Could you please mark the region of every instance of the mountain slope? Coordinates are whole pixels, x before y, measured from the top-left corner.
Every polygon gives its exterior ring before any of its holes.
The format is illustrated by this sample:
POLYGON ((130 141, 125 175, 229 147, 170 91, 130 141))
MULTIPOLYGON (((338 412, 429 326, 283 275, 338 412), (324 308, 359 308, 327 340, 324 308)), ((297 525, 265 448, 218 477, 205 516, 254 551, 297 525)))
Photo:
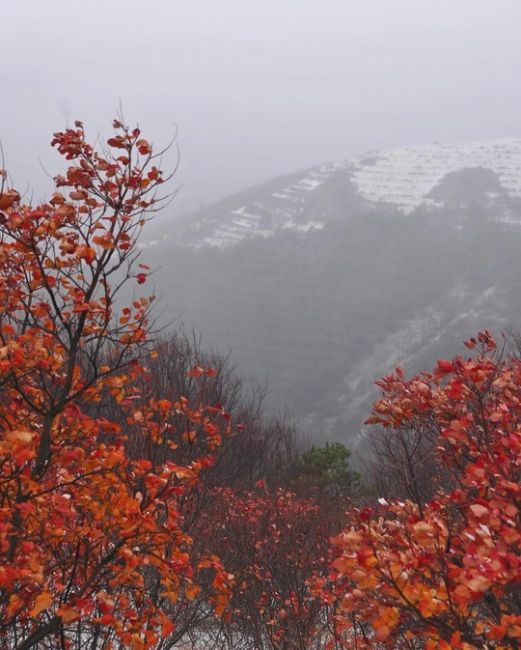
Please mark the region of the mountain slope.
POLYGON ((521 139, 486 143, 410 147, 311 169, 261 185, 176 221, 169 232, 158 233, 143 249, 144 260, 160 267, 154 279, 167 319, 180 319, 199 328, 208 344, 231 353, 239 368, 250 377, 270 380, 272 409, 287 406, 316 437, 343 439, 355 446, 362 443, 361 424, 376 393, 371 381, 401 363, 410 371, 429 367, 436 356, 446 356, 461 351, 460 342, 479 328, 514 329, 519 321, 521 262, 521 139))

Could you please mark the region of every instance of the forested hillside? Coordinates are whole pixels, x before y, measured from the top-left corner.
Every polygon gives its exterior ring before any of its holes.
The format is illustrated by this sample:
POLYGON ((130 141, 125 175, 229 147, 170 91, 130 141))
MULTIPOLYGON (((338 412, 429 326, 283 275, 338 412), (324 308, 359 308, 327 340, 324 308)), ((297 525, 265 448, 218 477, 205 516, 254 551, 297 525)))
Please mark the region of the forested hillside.
POLYGON ((521 244, 521 200, 512 179, 521 158, 518 141, 399 150, 338 165, 327 165, 257 187, 171 224, 167 230, 152 232, 142 254, 157 270, 153 280, 164 310, 164 322, 177 319, 201 332, 207 345, 231 354, 243 374, 261 381, 268 377, 272 395, 267 403, 275 410, 287 407, 316 439, 341 439, 356 447, 360 442, 361 425, 376 394, 372 379, 402 364, 411 372, 433 362, 437 355, 455 352, 459 343, 481 325, 498 333, 517 329, 519 318, 519 252, 521 244), (374 187, 389 193, 389 201, 378 200, 374 187), (466 164, 480 151, 473 167, 457 167, 466 164))

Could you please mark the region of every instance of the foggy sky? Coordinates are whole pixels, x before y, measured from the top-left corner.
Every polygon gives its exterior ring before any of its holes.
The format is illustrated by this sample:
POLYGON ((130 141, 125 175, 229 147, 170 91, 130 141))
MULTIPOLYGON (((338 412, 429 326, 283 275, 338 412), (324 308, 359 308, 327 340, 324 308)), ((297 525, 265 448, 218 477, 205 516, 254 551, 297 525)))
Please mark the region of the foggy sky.
POLYGON ((177 127, 181 164, 176 184, 183 187, 168 214, 177 214, 278 175, 370 150, 415 143, 485 139, 520 135, 521 93, 519 81, 521 3, 516 0, 199 0, 48 0, 2 1, 0 17, 0 136, 9 168, 19 189, 29 188, 38 201, 49 185, 41 166, 55 174, 60 163, 48 146, 52 132, 82 118, 91 134, 109 136, 111 122, 121 101, 128 123, 138 123, 156 144, 166 143, 177 127))

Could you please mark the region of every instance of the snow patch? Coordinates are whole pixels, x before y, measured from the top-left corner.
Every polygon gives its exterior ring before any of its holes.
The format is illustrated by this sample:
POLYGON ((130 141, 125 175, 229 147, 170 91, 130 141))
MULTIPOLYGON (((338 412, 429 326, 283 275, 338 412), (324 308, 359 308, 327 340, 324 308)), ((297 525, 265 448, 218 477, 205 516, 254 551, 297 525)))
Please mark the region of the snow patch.
POLYGON ((274 235, 279 230, 292 230, 304 234, 325 228, 325 222, 314 220, 302 220, 302 206, 306 204, 310 195, 323 185, 326 180, 336 171, 345 167, 344 162, 324 165, 308 172, 296 181, 269 195, 273 199, 283 202, 283 207, 277 204, 267 205, 254 201, 250 204, 240 206, 224 214, 217 220, 214 225, 210 222, 194 224, 194 229, 202 230, 205 225, 212 229, 212 233, 196 243, 190 244, 194 247, 209 246, 217 247, 222 249, 236 244, 243 240, 258 237, 266 238, 274 235))
POLYGON ((521 139, 514 139, 456 144, 435 144, 404 147, 374 155, 370 164, 364 163, 364 156, 355 159, 356 168, 352 178, 362 196, 374 202, 385 202, 395 205, 403 214, 409 214, 422 205, 434 205, 427 197, 430 192, 448 173, 467 168, 483 168, 492 170, 496 173, 502 186, 513 196, 521 196, 521 139))

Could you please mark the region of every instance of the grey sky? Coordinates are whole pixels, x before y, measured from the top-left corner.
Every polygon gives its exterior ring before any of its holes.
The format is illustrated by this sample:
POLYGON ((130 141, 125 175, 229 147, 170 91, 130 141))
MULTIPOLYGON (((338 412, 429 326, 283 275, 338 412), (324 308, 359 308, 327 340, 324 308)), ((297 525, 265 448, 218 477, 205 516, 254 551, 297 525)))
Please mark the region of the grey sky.
POLYGON ((165 143, 178 125, 181 166, 177 182, 184 186, 169 213, 179 213, 277 175, 368 150, 421 142, 496 138, 520 134, 521 90, 519 85, 521 4, 518 0, 159 0, 75 0, 3 0, 0 23, 0 136, 9 166, 19 188, 30 182, 37 200, 48 185, 38 159, 54 174, 58 160, 47 148, 51 133, 75 118, 83 119, 92 134, 107 133, 121 99, 128 123, 138 122, 156 143, 165 143))

